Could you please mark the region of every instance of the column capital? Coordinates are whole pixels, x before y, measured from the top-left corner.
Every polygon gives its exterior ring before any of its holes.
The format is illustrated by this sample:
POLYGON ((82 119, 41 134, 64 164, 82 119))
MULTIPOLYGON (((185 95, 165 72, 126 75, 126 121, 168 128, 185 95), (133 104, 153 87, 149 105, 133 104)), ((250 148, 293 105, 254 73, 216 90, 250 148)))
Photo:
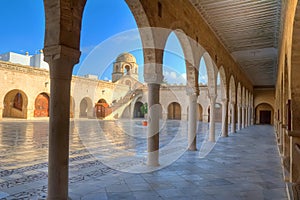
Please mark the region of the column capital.
POLYGON ((71 61, 73 65, 79 62, 80 54, 81 54, 80 50, 68 47, 64 45, 56 45, 52 46, 44 47, 43 51, 44 53, 44 60, 48 63, 52 62, 53 60, 64 59, 71 61))

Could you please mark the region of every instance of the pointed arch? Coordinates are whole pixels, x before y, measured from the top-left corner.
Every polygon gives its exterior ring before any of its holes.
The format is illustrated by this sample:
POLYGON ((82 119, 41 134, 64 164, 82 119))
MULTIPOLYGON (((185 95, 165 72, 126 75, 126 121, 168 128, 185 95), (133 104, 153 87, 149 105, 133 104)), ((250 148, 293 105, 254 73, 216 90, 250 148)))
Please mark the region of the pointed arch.
POLYGON ((237 91, 236 93, 236 88, 235 81, 233 75, 230 76, 229 87, 229 100, 230 102, 235 104, 237 100, 236 97, 237 99, 236 95, 237 91))
POLYGON ((163 52, 163 74, 166 81, 171 84, 176 83, 185 83, 186 79, 184 79, 181 75, 185 70, 186 72, 186 62, 183 48, 181 43, 175 31, 171 31, 168 36, 165 45, 163 52))
POLYGON ((223 99, 227 99, 227 82, 225 71, 222 65, 219 69, 220 80, 220 84, 221 98, 223 99))
POLYGON ((212 59, 210 55, 206 52, 203 55, 207 72, 208 80, 208 87, 209 95, 216 95, 217 75, 217 71, 218 72, 217 68, 212 59))
POLYGON ((238 82, 237 93, 237 101, 238 105, 242 105, 242 93, 241 84, 242 83, 238 82))

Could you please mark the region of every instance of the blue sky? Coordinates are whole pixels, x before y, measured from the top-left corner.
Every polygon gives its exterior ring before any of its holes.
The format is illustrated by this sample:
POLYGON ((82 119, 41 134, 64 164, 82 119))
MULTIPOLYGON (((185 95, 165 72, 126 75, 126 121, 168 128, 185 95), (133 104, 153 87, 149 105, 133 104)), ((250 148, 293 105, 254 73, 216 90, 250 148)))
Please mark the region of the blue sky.
MULTIPOLYGON (((124 0, 88 0, 86 6, 83 17, 81 37, 81 49, 82 55, 79 63, 74 68, 73 73, 77 75, 92 74, 96 74, 102 79, 111 79, 111 67, 114 60, 121 52, 129 52, 136 56, 139 67, 140 80, 143 81, 143 62, 142 47, 138 32, 136 23, 132 14, 124 0)), ((43 4, 43 0, 1 0, 0 15, 1 15, 0 44, 0 54, 10 51, 23 54, 27 51, 33 55, 43 48, 44 36, 45 19, 43 4)), ((170 83, 179 83, 184 81, 181 75, 185 76, 185 67, 182 50, 178 40, 174 34, 170 34, 165 48, 169 50, 164 54, 164 71, 165 79, 170 83)), ((200 66, 200 72, 199 81, 205 82, 206 71, 203 60, 200 66)))

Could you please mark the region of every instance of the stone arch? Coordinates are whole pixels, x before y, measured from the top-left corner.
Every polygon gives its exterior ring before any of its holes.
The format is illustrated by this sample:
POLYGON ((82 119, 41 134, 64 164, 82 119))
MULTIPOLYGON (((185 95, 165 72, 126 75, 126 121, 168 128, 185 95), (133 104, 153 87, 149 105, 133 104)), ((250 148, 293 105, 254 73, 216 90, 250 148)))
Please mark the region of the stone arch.
POLYGON ((168 119, 175 120, 181 120, 181 107, 179 103, 177 102, 173 102, 169 104, 168 107, 168 119))
POLYGON ((139 0, 125 0, 135 19, 138 27, 140 28, 143 27, 151 27, 150 23, 149 22, 148 18, 143 7, 143 6, 139 0))
POLYGON ((49 117, 49 95, 47 93, 43 92, 43 93, 38 94, 35 100, 35 102, 34 117, 49 117))
POLYGON ((18 89, 14 89, 5 94, 4 101, 3 117, 22 118, 26 119, 27 118, 27 114, 28 98, 24 91, 18 89))
MULTIPOLYGON (((195 55, 193 54, 194 50, 195 43, 195 41, 186 34, 182 29, 178 28, 175 28, 174 32, 178 39, 181 45, 183 52, 185 61, 186 69, 186 78, 187 82, 186 84, 188 89, 190 93, 193 92, 199 93, 198 84, 198 70, 199 66, 196 66, 195 55)), ((174 26, 177 27, 176 25, 173 24, 173 28, 174 30, 174 26)))
POLYGON ((216 90, 217 80, 217 71, 218 71, 216 66, 213 61, 210 55, 206 52, 203 55, 203 56, 205 63, 208 79, 208 88, 209 96, 216 96, 217 92, 216 90))
POLYGON ((261 103, 255 107, 255 120, 256 124, 273 124, 274 116, 274 110, 272 106, 270 104, 266 103, 261 103))
POLYGON ((182 29, 177 28, 172 30, 175 30, 173 31, 177 37, 181 45, 186 62, 190 63, 191 65, 195 66, 195 61, 193 53, 192 45, 193 41, 182 29))
POLYGON ((205 63, 205 61, 203 55, 200 59, 198 70, 198 77, 199 85, 202 86, 207 86, 208 84, 208 76, 207 67, 205 63))
POLYGON ((225 71, 222 65, 219 69, 219 72, 218 70, 220 77, 220 84, 221 98, 223 99, 227 99, 227 82, 225 71))
POLYGON ((242 91, 241 84, 242 83, 238 82, 237 93, 237 104, 241 106, 242 104, 242 91))
POLYGON ((82 118, 89 118, 93 117, 93 105, 92 100, 88 97, 84 97, 80 102, 80 110, 79 117, 82 118))
MULTIPOLYGON (((179 36, 183 37, 183 32, 182 34, 179 30, 175 30, 173 31, 169 31, 169 32, 163 51, 163 72, 167 71, 167 67, 171 67, 168 70, 172 73, 176 73, 176 77, 177 76, 181 74, 177 72, 178 68, 182 69, 186 69, 187 67, 187 63, 184 50, 183 45, 179 37, 179 36), (176 60, 177 68, 174 68, 174 60, 176 60)), ((171 78, 170 76, 171 81, 174 83, 173 81, 181 81, 177 78, 171 78)))
POLYGON ((233 75, 230 76, 229 87, 229 100, 230 102, 235 104, 236 102, 236 97, 237 99, 236 95, 237 91, 236 93, 236 88, 235 81, 233 75))

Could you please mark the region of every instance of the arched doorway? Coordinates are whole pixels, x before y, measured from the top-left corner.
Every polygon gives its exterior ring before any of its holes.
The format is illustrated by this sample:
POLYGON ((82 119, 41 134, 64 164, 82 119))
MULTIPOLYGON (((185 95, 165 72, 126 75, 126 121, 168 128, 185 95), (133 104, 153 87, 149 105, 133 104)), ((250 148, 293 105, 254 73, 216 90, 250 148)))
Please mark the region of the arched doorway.
POLYGON ((201 105, 202 104, 198 104, 198 121, 203 121, 203 109, 201 105))
POLYGON ((79 116, 80 118, 84 118, 93 117, 92 101, 90 98, 86 97, 82 99, 80 103, 80 111, 79 116))
POLYGON ((138 102, 135 103, 134 108, 134 118, 144 118, 144 114, 141 110, 141 108, 143 105, 143 103, 138 101, 138 102))
POLYGON ((12 90, 6 94, 4 98, 4 102, 3 117, 22 118, 27 118, 27 108, 28 100, 27 96, 23 91, 19 90, 12 90))
POLYGON ((174 102, 170 104, 169 103, 168 110, 168 119, 177 120, 181 120, 181 107, 179 103, 175 102, 174 102))
POLYGON ((258 105, 257 105, 255 109, 255 120, 256 124, 273 124, 273 110, 272 106, 266 103, 262 103, 258 105))
POLYGON ((96 103, 95 108, 96 117, 99 118, 103 118, 107 116, 108 114, 108 110, 109 106, 106 101, 105 99, 101 99, 96 103))
POLYGON ((49 115, 49 98, 48 94, 44 93, 41 93, 36 97, 35 104, 34 117, 48 117, 49 115))

